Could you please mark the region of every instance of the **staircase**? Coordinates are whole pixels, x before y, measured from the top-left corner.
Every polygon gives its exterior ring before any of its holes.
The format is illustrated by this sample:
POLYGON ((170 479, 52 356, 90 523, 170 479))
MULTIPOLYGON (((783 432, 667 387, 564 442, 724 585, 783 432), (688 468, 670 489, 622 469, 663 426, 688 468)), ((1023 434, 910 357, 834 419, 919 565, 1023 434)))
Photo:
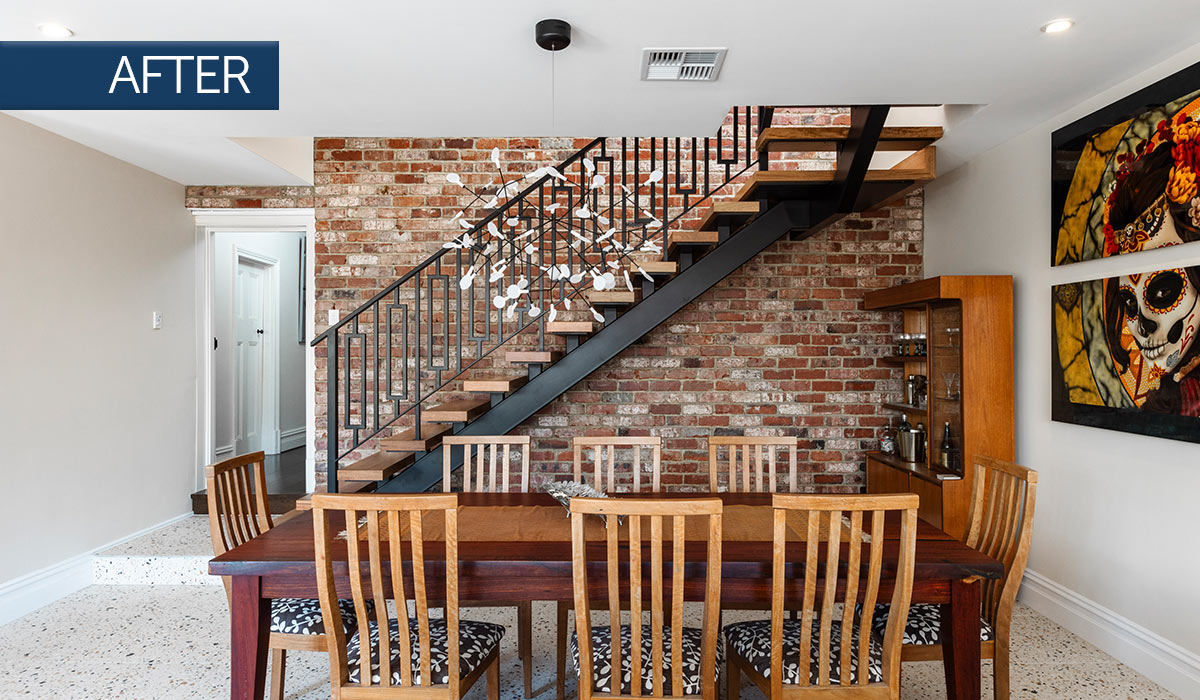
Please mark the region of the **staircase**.
POLYGON ((344 491, 417 492, 437 486, 443 474, 442 436, 505 434, 783 236, 807 237, 846 215, 883 206, 935 178, 935 141, 941 137, 941 127, 887 127, 888 106, 852 107, 849 127, 772 127, 776 107, 736 108, 732 124, 710 138, 597 139, 517 193, 513 180, 458 240, 406 274, 314 340, 326 363, 329 489, 344 491), (836 152, 835 168, 824 170, 771 170, 771 153, 836 152), (870 169, 875 151, 912 152, 889 169, 870 169), (612 270, 631 273, 608 290, 588 276, 612 270), (492 303, 524 281, 528 290, 498 306, 492 303), (565 264, 583 278, 563 278, 554 268, 565 264), (572 175, 583 185, 567 186, 572 175))

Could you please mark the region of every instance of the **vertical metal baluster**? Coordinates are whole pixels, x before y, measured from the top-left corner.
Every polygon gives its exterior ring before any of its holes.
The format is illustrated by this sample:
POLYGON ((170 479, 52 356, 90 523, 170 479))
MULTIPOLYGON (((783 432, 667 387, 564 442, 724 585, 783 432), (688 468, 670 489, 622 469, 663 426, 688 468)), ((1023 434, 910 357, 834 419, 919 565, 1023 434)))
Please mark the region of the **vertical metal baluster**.
MULTIPOLYGON (((462 339, 463 339, 462 290, 456 283, 451 291, 455 296, 456 303, 455 320, 455 338, 457 358, 457 369, 456 374, 460 374, 463 370, 463 362, 462 339)), ((460 249, 455 251, 456 259, 456 282, 462 277, 462 250, 460 249)), ((449 308, 445 312, 449 314, 449 308)))
POLYGON ((622 187, 621 192, 621 215, 622 243, 628 246, 628 197, 625 193, 624 187, 628 185, 628 167, 627 138, 622 136, 621 141, 621 183, 622 187))
POLYGON ((415 428, 419 438, 421 426, 422 398, 421 391, 421 358, 422 354, 421 347, 422 340, 421 327, 421 275, 419 273, 412 278, 414 283, 414 311, 415 315, 414 332, 415 341, 414 346, 415 359, 414 364, 414 376, 415 428))
MULTIPOLYGON (((379 358, 380 336, 379 311, 380 307, 378 302, 373 305, 374 323, 374 356, 372 368, 372 398, 374 413, 374 431, 381 430, 380 413, 379 388, 379 368, 380 356, 379 358)), ((364 383, 366 379, 365 374, 365 361, 366 349, 364 343, 364 383)))
POLYGON ((750 168, 750 163, 754 163, 754 133, 752 133, 750 126, 750 106, 746 103, 746 167, 750 168))
POLYGON ((337 477, 340 442, 338 416, 339 412, 338 361, 338 331, 335 327, 327 340, 327 385, 326 389, 327 405, 327 416, 326 420, 327 434, 327 490, 331 493, 337 493, 337 477))

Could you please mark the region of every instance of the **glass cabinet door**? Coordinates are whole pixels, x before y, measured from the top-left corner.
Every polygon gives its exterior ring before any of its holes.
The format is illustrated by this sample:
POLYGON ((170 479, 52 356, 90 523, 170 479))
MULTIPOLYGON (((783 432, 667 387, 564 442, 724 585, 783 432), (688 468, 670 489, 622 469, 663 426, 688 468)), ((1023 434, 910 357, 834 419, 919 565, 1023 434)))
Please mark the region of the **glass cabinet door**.
POLYGON ((963 429, 962 401, 964 377, 962 371, 962 316, 961 301, 946 301, 930 307, 928 328, 930 371, 927 388, 930 421, 929 432, 929 462, 931 467, 962 474, 962 443, 963 429), (943 457, 943 444, 947 423, 949 427, 949 449, 947 457, 943 457))

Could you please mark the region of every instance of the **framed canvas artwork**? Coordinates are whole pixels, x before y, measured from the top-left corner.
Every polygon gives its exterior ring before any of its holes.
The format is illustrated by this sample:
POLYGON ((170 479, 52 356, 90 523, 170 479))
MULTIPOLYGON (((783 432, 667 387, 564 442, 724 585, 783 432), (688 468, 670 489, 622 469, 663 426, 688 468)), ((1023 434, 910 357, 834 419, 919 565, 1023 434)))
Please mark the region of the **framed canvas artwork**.
POLYGON ((1200 265, 1059 285, 1053 287, 1053 367, 1052 416, 1054 420, 1200 443, 1200 343, 1195 342, 1200 319, 1200 265))
POLYGON ((1052 133, 1052 266, 1133 253, 1200 240, 1200 193, 1197 180, 1200 170, 1200 63, 1177 73, 1052 133))

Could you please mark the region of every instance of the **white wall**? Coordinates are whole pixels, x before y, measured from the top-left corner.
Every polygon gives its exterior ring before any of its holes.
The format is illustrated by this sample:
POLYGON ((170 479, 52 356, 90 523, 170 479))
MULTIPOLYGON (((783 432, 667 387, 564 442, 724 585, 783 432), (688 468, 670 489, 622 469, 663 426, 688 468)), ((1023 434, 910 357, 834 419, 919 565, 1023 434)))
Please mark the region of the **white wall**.
POLYGON ((196 424, 194 224, 183 204, 183 186, 8 116, 0 114, 0 303, 4 340, 0 345, 0 542, 0 583, 36 571, 190 510, 189 494, 195 485, 196 424), (163 312, 163 329, 150 329, 154 310, 163 312))
POLYGON ((278 306, 279 334, 276 346, 279 352, 279 378, 278 391, 280 432, 286 435, 300 430, 300 436, 284 443, 284 449, 304 445, 305 409, 305 342, 298 342, 300 262, 299 246, 304 234, 293 232, 265 233, 221 233, 214 234, 213 307, 213 334, 220 340, 214 355, 215 452, 218 458, 229 457, 234 446, 234 394, 235 345, 233 308, 235 249, 257 253, 278 261, 276 277, 278 306))
POLYGON ((1041 472, 1031 560, 1022 598, 1184 697, 1200 697, 1200 484, 1200 445, 1053 422, 1050 418, 1051 385, 1051 285, 1103 277, 1200 261, 1199 245, 1050 268, 1050 134, 1054 130, 1200 59, 1199 46, 1124 83, 947 173, 926 188, 926 274, 1013 274, 1015 278, 1016 410, 1017 460, 1041 472))

